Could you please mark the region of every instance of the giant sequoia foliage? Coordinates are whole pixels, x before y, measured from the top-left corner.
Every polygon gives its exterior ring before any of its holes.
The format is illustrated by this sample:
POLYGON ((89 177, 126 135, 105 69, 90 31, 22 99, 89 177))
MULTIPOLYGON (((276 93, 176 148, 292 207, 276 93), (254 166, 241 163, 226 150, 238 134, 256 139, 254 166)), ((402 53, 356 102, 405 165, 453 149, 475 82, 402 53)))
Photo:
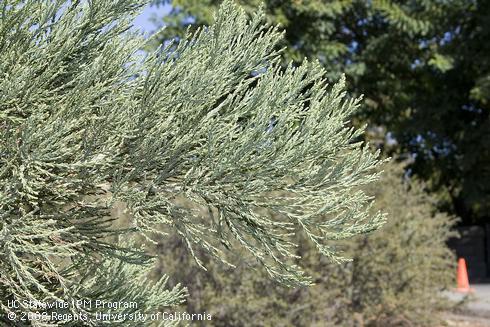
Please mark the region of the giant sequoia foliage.
MULTIPOLYGON (((378 156, 359 141, 363 130, 349 126, 349 116, 359 107, 359 99, 346 98, 343 79, 333 86, 326 85, 325 72, 317 61, 282 70, 276 46, 282 37, 276 28, 263 25, 260 12, 249 19, 244 12, 226 0, 211 27, 203 28, 175 43, 145 55, 138 51, 150 42, 132 30, 129 24, 145 1, 121 0, 67 1, 9 0, 0 2, 0 274, 0 322, 12 323, 6 314, 33 311, 32 307, 10 308, 6 300, 48 302, 81 300, 138 301, 138 308, 106 309, 112 313, 148 312, 181 302, 186 291, 178 285, 166 290, 164 278, 151 285, 146 278, 154 258, 131 240, 143 235, 148 243, 157 243, 169 233, 178 236, 199 265, 203 264, 194 249, 199 248, 224 264, 234 266, 237 247, 243 249, 272 279, 287 285, 310 285, 310 279, 293 261, 297 259, 295 233, 302 233, 329 261, 340 262, 347 260, 331 246, 333 241, 372 231, 383 223, 383 215, 368 211, 372 199, 361 188, 378 178, 378 156), (123 206, 130 221, 117 221, 114 208, 123 206)), ((88 321, 73 321, 67 325, 99 324, 93 320, 96 309, 69 306, 65 313, 84 314, 88 321)), ((141 326, 141 322, 123 321, 116 324, 141 326)), ((59 322, 50 316, 44 324, 55 325, 59 322)))
MULTIPOLYGON (((490 152, 490 87, 490 51, 488 40, 490 36, 490 3, 485 0, 450 0, 446 1, 426 0, 405 1, 393 0, 276 1, 265 0, 268 21, 282 25, 287 30, 283 45, 289 45, 284 57, 300 63, 304 55, 319 59, 332 79, 344 71, 347 75, 350 89, 354 94, 366 94, 366 106, 357 119, 371 124, 371 137, 385 147, 387 153, 398 153, 415 158, 410 168, 415 174, 429 182, 430 189, 438 193, 438 208, 460 215, 465 222, 484 221, 489 218, 490 152), (389 131, 388 140, 384 139, 389 131)), ((171 3, 174 9, 165 19, 167 28, 161 35, 161 39, 182 35, 186 25, 194 21, 196 26, 210 21, 212 12, 220 0, 156 0, 156 3, 171 3)), ((263 1, 257 0, 239 0, 251 12, 263 1)))

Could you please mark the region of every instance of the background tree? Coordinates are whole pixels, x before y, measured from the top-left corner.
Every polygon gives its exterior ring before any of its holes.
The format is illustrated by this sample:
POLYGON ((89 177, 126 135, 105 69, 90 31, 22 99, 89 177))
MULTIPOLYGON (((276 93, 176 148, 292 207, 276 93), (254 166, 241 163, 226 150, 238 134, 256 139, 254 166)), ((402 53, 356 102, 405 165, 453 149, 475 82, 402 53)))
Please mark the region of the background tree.
MULTIPOLYGON (((347 261, 333 246, 336 241, 375 230, 384 223, 384 215, 368 211, 373 199, 361 188, 379 178, 379 155, 359 140, 364 130, 349 126, 349 118, 359 105, 359 99, 346 97, 343 79, 328 87, 324 70, 317 61, 281 70, 279 53, 275 49, 282 36, 275 28, 264 25, 260 12, 250 18, 230 1, 225 1, 211 27, 199 30, 177 43, 142 56, 139 50, 149 43, 131 30, 130 21, 146 2, 130 0, 57 1, 2 1, 0 13, 0 230, 0 320, 11 325, 7 314, 36 311, 33 307, 10 308, 5 301, 69 302, 79 300, 138 301, 138 308, 109 309, 70 307, 64 313, 85 314, 89 321, 68 321, 68 325, 99 325, 91 319, 97 311, 116 313, 144 313, 181 302, 186 291, 178 285, 167 290, 162 275, 154 286, 146 279, 155 258, 133 240, 138 236, 146 238, 147 245, 156 244, 168 233, 177 235, 200 267, 203 263, 194 250, 200 248, 222 264, 238 263, 235 245, 277 282, 287 285, 309 285, 311 280, 296 263, 296 233, 302 233, 323 256, 336 263, 347 261), (117 221, 115 207, 126 209, 128 221, 117 221)), ((54 325, 65 322, 51 316, 53 310, 46 309, 50 316, 42 323, 54 325)), ((124 320, 113 323, 140 326, 141 322, 124 320)))
POLYGON ((205 258, 208 272, 201 271, 186 252, 181 241, 175 238, 168 238, 161 243, 157 250, 160 256, 158 269, 155 276, 162 272, 169 272, 171 285, 184 280, 192 295, 180 308, 188 312, 210 312, 214 320, 201 325, 208 326, 408 326, 438 326, 441 322, 440 311, 449 309, 451 305, 440 290, 451 288, 453 284, 455 265, 454 256, 445 244, 448 238, 453 236, 451 229, 455 222, 454 218, 434 211, 433 198, 427 195, 424 184, 405 178, 402 164, 388 164, 381 180, 367 190, 377 198, 374 210, 381 208, 389 214, 388 222, 382 229, 368 236, 361 236, 340 245, 354 261, 337 266, 324 258, 318 259, 312 246, 304 237, 298 237, 299 248, 296 253, 301 256, 307 272, 314 277, 315 285, 308 288, 287 289, 262 275, 256 263, 244 261, 235 269, 228 269, 205 258))
MULTIPOLYGON (((330 78, 336 79, 342 71, 347 74, 349 90, 354 94, 366 94, 366 104, 357 117, 360 123, 369 122, 369 137, 381 146, 387 154, 399 154, 413 159, 413 164, 406 168, 410 172, 427 181, 430 190, 438 195, 438 207, 442 210, 459 215, 464 223, 477 222, 482 223, 488 220, 490 185, 489 99, 490 71, 488 40, 490 33, 490 4, 484 0, 467 1, 463 0, 436 1, 432 0, 397 1, 393 0, 353 1, 333 0, 283 1, 265 0, 268 21, 282 25, 286 32, 284 42, 279 46, 288 45, 285 58, 299 63, 304 56, 318 59, 326 69, 330 78)), ((156 0, 156 4, 171 3, 174 9, 163 20, 168 27, 160 36, 160 41, 182 35, 190 21, 197 26, 210 23, 212 11, 220 1, 216 0, 156 0)), ((257 0, 239 0, 248 11, 253 11, 261 1, 257 0)))

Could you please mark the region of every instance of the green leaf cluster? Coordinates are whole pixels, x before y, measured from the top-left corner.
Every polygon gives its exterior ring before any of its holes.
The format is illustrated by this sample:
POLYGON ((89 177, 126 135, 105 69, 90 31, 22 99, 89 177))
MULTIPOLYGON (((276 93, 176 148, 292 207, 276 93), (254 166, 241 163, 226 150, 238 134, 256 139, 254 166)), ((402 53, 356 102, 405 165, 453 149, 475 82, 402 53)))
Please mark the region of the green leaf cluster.
MULTIPOLYGON (((384 214, 367 210, 373 201, 361 188, 379 178, 379 156, 359 140, 364 130, 350 126, 349 118, 358 109, 360 99, 346 96, 344 79, 329 87, 324 70, 316 60, 282 70, 277 45, 282 37, 277 28, 263 24, 263 14, 259 12, 250 17, 230 1, 224 1, 211 27, 201 28, 176 42, 143 55, 139 50, 151 44, 131 28, 130 22, 147 1, 119 0, 67 1, 6 1, 0 3, 0 296, 1 300, 53 302, 89 299, 136 300, 141 314, 180 303, 187 292, 179 284, 167 289, 163 276, 153 285, 145 278, 153 268, 154 257, 135 241, 141 236, 150 244, 158 244, 167 234, 177 235, 200 266, 204 267, 197 248, 228 265, 238 249, 244 249, 275 281, 288 285, 309 285, 312 281, 293 260, 297 260, 295 234, 303 233, 328 260, 339 263, 347 260, 331 246, 332 242, 375 230, 384 223, 384 214), (123 222, 115 212, 122 206, 130 218, 123 222)), ((1 322, 10 323, 5 314, 17 310, 0 303, 1 322)), ((92 319, 96 311, 81 308, 92 319)), ((140 322, 125 321, 118 324, 136 325, 140 322)), ((45 325, 64 323, 50 319, 45 325)), ((69 311, 75 315, 79 308, 70 307, 69 311)), ((118 309, 110 313, 132 312, 118 309)), ((90 319, 86 325, 98 324, 90 319)))

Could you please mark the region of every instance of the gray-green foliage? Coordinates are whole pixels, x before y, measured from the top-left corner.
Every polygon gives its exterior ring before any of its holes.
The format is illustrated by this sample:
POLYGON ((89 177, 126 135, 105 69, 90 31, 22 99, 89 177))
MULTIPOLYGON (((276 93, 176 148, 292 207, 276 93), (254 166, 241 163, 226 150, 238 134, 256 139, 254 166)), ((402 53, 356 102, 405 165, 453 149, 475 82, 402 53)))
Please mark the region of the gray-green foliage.
POLYGON ((182 249, 181 242, 175 239, 166 240, 160 247, 160 268, 170 274, 170 284, 183 281, 188 285, 190 296, 182 308, 189 312, 209 312, 214 318, 202 326, 343 326, 439 326, 442 311, 450 308, 450 303, 445 299, 442 290, 451 288, 454 282, 454 256, 445 244, 454 234, 451 229, 455 222, 454 218, 434 211, 432 205, 434 198, 427 195, 422 184, 415 180, 405 180, 403 168, 400 164, 388 164, 381 180, 367 191, 376 195, 375 209, 380 207, 389 214, 389 220, 380 231, 366 236, 359 236, 342 244, 344 251, 353 258, 352 262, 339 265, 333 264, 324 257, 319 258, 312 244, 302 237, 297 239, 300 246, 297 251, 307 272, 314 277, 315 285, 308 288, 285 289, 248 266, 256 266, 252 262, 240 264, 235 270, 227 270, 212 262, 208 262, 209 272, 203 272, 195 265, 191 265, 191 257, 182 249))
POLYGON ((456 222, 455 217, 436 211, 434 204, 436 198, 427 194, 426 185, 415 179, 409 179, 405 176, 403 167, 397 163, 386 167, 386 172, 379 184, 369 187, 377 200, 375 206, 386 211, 390 219, 380 232, 367 236, 359 236, 355 242, 347 245, 354 258, 350 271, 350 282, 352 290, 349 300, 351 310, 358 313, 366 325, 389 326, 437 326, 438 314, 442 309, 448 309, 450 305, 441 290, 453 288, 455 265, 456 261, 452 252, 447 246, 448 239, 456 235, 452 228, 456 222))
MULTIPOLYGON (((343 79, 331 88, 326 85, 323 70, 317 62, 281 70, 275 46, 281 37, 276 28, 263 25, 261 12, 248 21, 244 12, 228 1, 223 4, 212 27, 203 28, 179 42, 145 55, 139 52, 149 41, 130 29, 130 21, 145 2, 128 0, 58 1, 11 0, 0 3, 0 299, 49 301, 109 297, 117 301, 137 293, 141 312, 181 302, 186 291, 179 286, 165 291, 164 277, 154 286, 146 284, 143 277, 152 267, 153 258, 131 240, 136 235, 142 235, 155 244, 169 233, 178 234, 200 265, 193 248, 198 247, 226 263, 233 252, 231 239, 258 261, 274 279, 288 285, 308 285, 310 280, 299 267, 290 263, 296 256, 295 230, 301 230, 326 257, 335 262, 346 260, 332 248, 329 242, 374 230, 383 223, 383 215, 367 213, 371 199, 359 187, 377 179, 378 156, 357 141, 363 131, 349 127, 348 118, 359 105, 359 99, 345 98, 343 79), (128 224, 115 224, 110 211, 122 202, 130 217, 128 224), (191 201, 194 206, 207 209, 206 215, 181 204, 180 200, 191 201), (275 213, 274 219, 264 212, 275 213)), ((2 301, 1 313, 11 311, 2 301)))

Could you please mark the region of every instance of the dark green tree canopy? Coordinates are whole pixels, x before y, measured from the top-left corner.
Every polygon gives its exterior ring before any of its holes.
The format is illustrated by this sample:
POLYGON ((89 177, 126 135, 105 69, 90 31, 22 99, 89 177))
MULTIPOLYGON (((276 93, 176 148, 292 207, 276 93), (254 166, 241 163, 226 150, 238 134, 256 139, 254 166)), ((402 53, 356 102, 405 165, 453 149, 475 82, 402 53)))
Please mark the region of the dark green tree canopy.
MULTIPOLYGON (((349 90, 355 94, 366 94, 366 104, 357 117, 359 121, 370 123, 371 138, 383 147, 387 154, 398 153, 415 159, 409 170, 429 182, 429 187, 438 194, 440 208, 458 214, 466 222, 486 220, 490 211, 490 124, 489 120, 490 102, 490 3, 485 0, 450 0, 446 1, 426 0, 403 1, 385 0, 361 1, 333 1, 311 0, 285 1, 265 0, 268 21, 280 24, 286 31, 284 42, 279 46, 288 45, 284 58, 298 62, 305 56, 318 59, 326 69, 330 78, 336 78, 344 71, 347 75, 349 90)), ((161 35, 161 40, 182 35, 190 21, 197 25, 210 24, 213 9, 221 2, 217 0, 158 0, 157 3, 172 3, 172 13, 164 19, 167 28, 161 35)), ((258 0, 238 0, 251 13, 262 2, 258 0)))

